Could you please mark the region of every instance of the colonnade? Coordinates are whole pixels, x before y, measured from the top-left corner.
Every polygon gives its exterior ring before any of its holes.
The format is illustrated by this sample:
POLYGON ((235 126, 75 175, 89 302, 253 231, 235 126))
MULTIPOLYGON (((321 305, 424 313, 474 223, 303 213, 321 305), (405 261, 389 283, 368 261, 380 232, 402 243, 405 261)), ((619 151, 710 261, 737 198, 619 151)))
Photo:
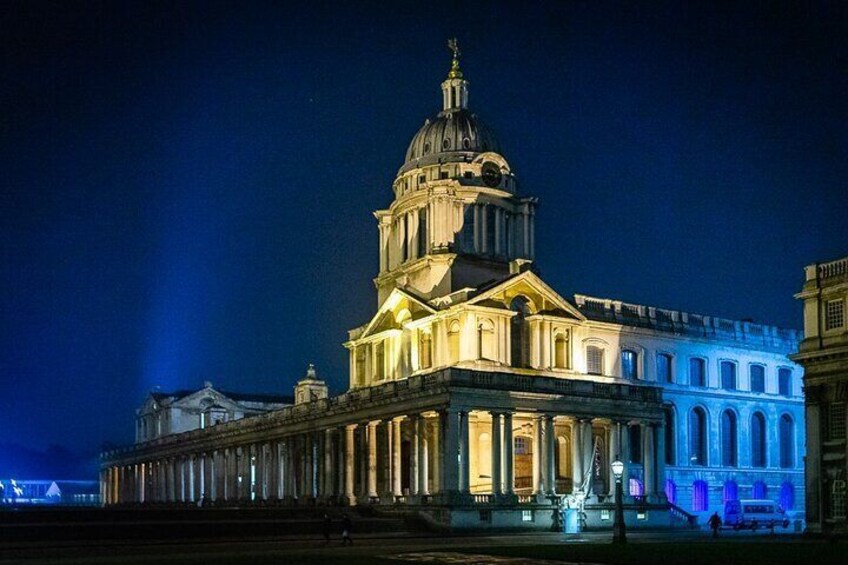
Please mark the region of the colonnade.
POLYGON ((258 502, 355 504, 360 503, 450 503, 465 494, 479 502, 508 501, 517 494, 547 497, 559 494, 558 484, 563 468, 570 467, 571 492, 608 497, 613 485, 609 463, 616 457, 627 459, 630 435, 626 426, 640 426, 642 463, 631 468, 629 477, 638 472, 647 499, 662 493, 664 476, 664 433, 661 425, 645 422, 585 419, 546 413, 531 413, 503 410, 448 409, 375 419, 238 445, 142 459, 128 464, 107 466, 101 473, 104 503, 227 503, 258 502), (516 486, 516 457, 530 461, 516 435, 532 441, 532 484, 516 486), (482 433, 488 436, 485 450, 480 439, 482 433), (607 448, 600 454, 595 446, 602 444, 607 448), (567 451, 560 443, 568 441, 567 451))

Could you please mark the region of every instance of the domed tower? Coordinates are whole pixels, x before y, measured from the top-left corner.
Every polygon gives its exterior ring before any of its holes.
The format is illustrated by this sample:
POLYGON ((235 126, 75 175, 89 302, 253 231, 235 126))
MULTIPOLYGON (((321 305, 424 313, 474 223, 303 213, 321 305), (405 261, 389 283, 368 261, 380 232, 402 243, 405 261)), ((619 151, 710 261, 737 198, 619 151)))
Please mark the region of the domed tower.
POLYGON ((453 51, 451 69, 442 85, 443 110, 427 119, 409 144, 404 164, 399 170, 393 184, 394 200, 388 209, 376 211, 380 240, 380 273, 374 280, 378 293, 378 307, 395 287, 405 288, 427 299, 447 295, 463 288, 475 288, 490 281, 502 279, 521 264, 532 261, 534 254, 534 218, 536 199, 517 196, 517 182, 493 131, 468 109, 468 83, 460 69, 458 49, 454 40, 448 43, 453 51))

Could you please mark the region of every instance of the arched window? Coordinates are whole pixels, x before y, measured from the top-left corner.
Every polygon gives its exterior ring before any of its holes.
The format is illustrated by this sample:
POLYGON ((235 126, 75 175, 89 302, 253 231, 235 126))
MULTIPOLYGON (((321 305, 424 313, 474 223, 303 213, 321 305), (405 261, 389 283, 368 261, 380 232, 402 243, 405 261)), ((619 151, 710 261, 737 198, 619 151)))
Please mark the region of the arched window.
POLYGON ((764 415, 760 412, 756 412, 752 415, 751 422, 751 465, 754 467, 766 467, 766 424, 764 415))
POLYGON ((601 347, 593 345, 586 346, 587 372, 589 374, 600 375, 604 375, 604 351, 601 347))
POLYGON ((766 499, 768 495, 768 489, 766 484, 762 481, 757 481, 753 483, 752 494, 752 498, 757 499, 766 499))
POLYGON ((738 492, 738 485, 734 480, 729 480, 724 483, 723 494, 723 502, 734 501, 739 499, 738 492))
POLYGON ((786 397, 792 396, 792 379, 791 381, 792 374, 791 370, 786 368, 780 368, 778 371, 778 382, 779 394, 786 397))
POLYGON ((704 359, 698 358, 690 358, 689 369, 689 383, 691 386, 702 387, 706 387, 706 365, 704 359))
POLYGON ((659 353, 656 358, 657 362, 657 381, 661 383, 673 383, 672 366, 672 359, 671 355, 664 353, 659 353))
POLYGON ((695 480, 692 486, 693 491, 692 494, 692 507, 693 511, 698 512, 706 511, 709 505, 708 494, 708 486, 706 482, 702 480, 695 480))
POLYGON ((676 485, 674 481, 670 479, 665 480, 664 490, 667 500, 672 504, 677 504, 677 490, 676 485))
POLYGON ((779 424, 779 462, 781 468, 789 468, 794 467, 794 424, 791 417, 787 414, 783 414, 780 419, 779 424))
POLYGON ((629 349, 624 349, 621 353, 621 357, 622 377, 629 380, 636 380, 638 376, 638 371, 637 367, 638 355, 636 351, 629 349))
POLYGON ((482 319, 478 326, 478 358, 481 359, 495 360, 497 356, 496 351, 496 342, 493 322, 487 319, 482 319))
POLYGON ((720 361, 720 368, 721 388, 725 390, 737 390, 736 371, 736 363, 729 361, 720 361))
POLYGON ((526 318, 530 313, 528 301, 524 296, 517 296, 511 301, 510 309, 517 314, 511 318, 511 365, 514 367, 529 367, 529 334, 527 326, 526 318))
POLYGON ((765 368, 761 365, 750 365, 750 387, 752 392, 759 393, 765 393, 765 368))
POLYGON ((449 326, 448 333, 449 362, 453 364, 459 362, 460 336, 460 325, 458 321, 452 321, 449 326))
POLYGON ((568 368, 568 337, 566 332, 558 332, 554 339, 554 356, 555 368, 568 368))
POLYGON ((794 510, 794 485, 788 481, 781 484, 779 498, 779 506, 785 511, 794 510))
POLYGON ((706 441, 706 414, 703 408, 696 407, 690 411, 689 426, 689 460, 691 465, 703 466, 707 464, 706 441))
POLYGON ((432 367, 432 337, 430 333, 426 332, 420 332, 419 351, 419 365, 421 369, 426 369, 432 367))
POLYGON ((644 486, 641 480, 637 478, 631 477, 628 482, 629 490, 629 495, 635 497, 639 497, 644 496, 644 486))
POLYGON ((734 412, 728 409, 722 413, 721 426, 721 458, 722 466, 736 467, 738 462, 737 457, 737 425, 736 416, 734 412))
POLYGON ((671 406, 667 405, 663 407, 664 417, 665 460, 666 465, 676 465, 676 454, 675 443, 676 439, 675 428, 675 421, 674 408, 671 406))

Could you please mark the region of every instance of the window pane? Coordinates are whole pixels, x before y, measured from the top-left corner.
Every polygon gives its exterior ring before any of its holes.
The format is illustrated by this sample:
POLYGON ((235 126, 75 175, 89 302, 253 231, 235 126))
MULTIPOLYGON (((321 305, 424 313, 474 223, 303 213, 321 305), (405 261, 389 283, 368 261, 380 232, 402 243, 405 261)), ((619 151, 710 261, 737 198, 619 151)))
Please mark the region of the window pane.
POLYGON ((783 396, 792 396, 792 385, 791 378, 792 374, 791 370, 785 368, 781 368, 778 372, 778 378, 779 394, 783 396))
POLYGON ((636 361, 637 357, 635 352, 630 350, 622 350, 622 376, 627 379, 635 380, 637 375, 636 368, 636 361))
POLYGON ((726 390, 736 390, 736 366, 734 363, 727 361, 722 361, 720 366, 721 368, 721 387, 726 390))
POLYGON ((779 432, 780 452, 780 468, 789 468, 794 466, 794 426, 792 420, 788 415, 784 414, 780 420, 779 432))
POLYGON ((752 365, 750 368, 751 390, 752 392, 765 393, 765 384, 764 367, 760 365, 752 365))
POLYGON ((657 359, 657 381, 664 383, 672 383, 671 364, 671 356, 664 354, 658 354, 657 359))
POLYGON ((752 418, 751 435, 752 450, 751 457, 751 463, 753 467, 766 467, 765 422, 764 416, 759 412, 754 414, 752 418))
POLYGON ((735 414, 727 409, 722 415, 721 431, 722 465, 735 467, 737 464, 737 444, 736 421, 735 414))
POLYGON ((587 372, 590 374, 594 374, 599 375, 603 374, 603 351, 601 348, 594 346, 588 346, 586 351, 587 353, 587 372))
POLYGON ((692 358, 690 361, 690 378, 689 382, 691 386, 695 386, 702 387, 706 386, 705 375, 705 364, 703 359, 697 358, 692 358))
POLYGON ((825 319, 826 329, 828 330, 840 328, 844 325, 844 302, 841 300, 833 300, 826 303, 826 310, 825 319))

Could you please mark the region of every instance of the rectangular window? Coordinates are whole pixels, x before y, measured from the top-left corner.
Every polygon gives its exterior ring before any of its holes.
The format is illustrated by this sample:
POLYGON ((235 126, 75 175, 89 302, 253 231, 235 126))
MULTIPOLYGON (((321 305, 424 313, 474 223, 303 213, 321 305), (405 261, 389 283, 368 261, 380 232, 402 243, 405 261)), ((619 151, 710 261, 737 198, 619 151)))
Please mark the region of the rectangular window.
POLYGON ((522 521, 525 522, 533 522, 533 511, 531 510, 522 510, 522 521))
POLYGON ((603 520, 610 520, 610 511, 607 509, 602 509, 600 515, 600 519, 603 520))
POLYGON ((621 354, 622 373, 622 377, 631 380, 635 380, 637 377, 637 352, 630 350, 623 350, 621 354))
POLYGON ((588 346, 586 350, 587 360, 587 374, 603 375, 603 349, 595 346, 588 346))
POLYGON ((657 355, 657 381, 663 383, 672 383, 672 359, 670 355, 662 353, 657 355))
POLYGON ((765 393, 765 368, 761 365, 751 365, 750 370, 750 387, 752 392, 761 393, 765 393))
POLYGON ((838 440, 845 439, 846 435, 846 407, 844 403, 834 403, 829 405, 828 426, 828 440, 838 440))
POLYGON ((792 373, 790 369, 784 368, 780 368, 778 371, 778 391, 780 395, 789 397, 792 396, 792 373))
POLYGON ((725 390, 737 390, 736 379, 736 367, 735 363, 728 361, 722 361, 720 364, 721 388, 725 390))
POLYGON ((420 184, 424 184, 426 181, 426 176, 424 175, 419 175, 418 179, 418 183, 420 184))
POLYGON ((826 303, 825 324, 825 329, 828 330, 840 328, 844 326, 844 301, 840 299, 838 300, 831 300, 826 303))
POLYGON ((691 358, 689 366, 689 383, 691 386, 706 387, 705 362, 702 358, 691 358))
POLYGON ((448 179, 448 175, 449 175, 448 171, 441 171, 440 174, 440 179, 445 180, 443 179, 448 179))

